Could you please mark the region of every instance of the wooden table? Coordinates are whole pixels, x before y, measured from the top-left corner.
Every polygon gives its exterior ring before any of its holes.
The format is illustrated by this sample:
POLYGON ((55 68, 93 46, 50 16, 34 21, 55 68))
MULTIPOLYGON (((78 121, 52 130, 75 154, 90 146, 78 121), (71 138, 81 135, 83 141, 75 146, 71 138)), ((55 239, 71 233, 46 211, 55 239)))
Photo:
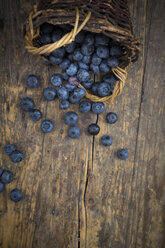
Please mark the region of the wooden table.
MULTIPOLYGON (((0 129, 1 136, 0 145, 1 167, 13 171, 16 180, 7 186, 5 193, 0 194, 0 247, 7 248, 104 248, 165 248, 165 242, 165 144, 164 140, 165 132, 165 118, 164 114, 165 106, 165 14, 165 0, 155 1, 139 0, 130 2, 130 8, 136 36, 140 38, 142 45, 139 60, 128 68, 128 79, 122 95, 116 99, 114 105, 106 106, 106 112, 113 111, 118 114, 119 120, 115 125, 109 126, 105 120, 106 113, 99 116, 98 121, 95 114, 79 114, 79 125, 83 134, 77 141, 67 138, 67 127, 63 122, 64 111, 59 111, 59 101, 46 103, 42 97, 43 88, 49 85, 50 75, 57 70, 49 69, 25 50, 22 35, 22 24, 36 1, 14 0, 1 0, 0 5, 0 15, 5 21, 4 29, 0 31, 0 80, 1 84, 0 93, 0 114, 1 118, 0 129), (29 119, 28 115, 21 112, 19 106, 20 98, 27 96, 32 97, 36 105, 43 113, 43 117, 55 121, 55 131, 50 134, 43 134, 40 129, 40 122, 35 124, 29 119), (3 152, 3 147, 8 142, 12 143, 25 152, 25 158, 20 164, 13 164, 3 152), (41 79, 41 86, 37 89, 32 90, 27 88, 26 79, 29 74, 39 75, 41 79), (16 187, 23 191, 24 199, 16 204, 9 200, 9 192, 16 187), (86 129, 89 124, 97 121, 101 128, 100 134, 94 138, 87 135, 86 129), (106 148, 100 145, 100 137, 106 133, 112 134, 114 141, 111 148, 106 148), (125 147, 129 149, 129 159, 121 162, 116 156, 117 149, 125 147)), ((78 112, 78 106, 72 106, 71 109, 78 112)))

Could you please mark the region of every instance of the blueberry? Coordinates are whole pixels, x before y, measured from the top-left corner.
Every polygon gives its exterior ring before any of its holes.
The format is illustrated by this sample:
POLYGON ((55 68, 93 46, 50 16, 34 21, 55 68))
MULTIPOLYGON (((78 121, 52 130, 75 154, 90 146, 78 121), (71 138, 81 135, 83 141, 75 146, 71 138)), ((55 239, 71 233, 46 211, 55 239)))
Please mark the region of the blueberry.
POLYGON ((98 91, 98 95, 102 97, 103 97, 107 96, 112 95, 113 91, 113 90, 109 84, 104 82, 102 83, 100 83, 97 89, 98 91))
POLYGON ((52 37, 51 37, 53 42, 55 42, 61 39, 62 37, 62 29, 58 28, 55 28, 53 32, 52 33, 52 37))
POLYGON ((94 124, 90 124, 88 127, 88 133, 92 135, 96 135, 100 132, 100 128, 97 124, 93 123, 94 124))
POLYGON ((63 62, 59 64, 59 66, 62 70, 66 70, 69 66, 70 64, 70 60, 66 58, 62 61, 63 62))
POLYGON ((117 122, 116 121, 118 120, 117 114, 113 112, 110 112, 106 115, 106 119, 109 124, 113 124, 117 122))
POLYGON ((65 49, 67 53, 73 53, 75 49, 76 45, 76 43, 74 41, 69 44, 65 46, 65 49))
POLYGON ((53 131, 54 127, 54 123, 50 120, 43 120, 41 124, 41 128, 44 133, 51 133, 49 132, 53 131))
POLYGON ((105 135, 101 137, 101 143, 105 146, 111 146, 113 142, 113 141, 112 137, 108 135, 105 135))
POLYGON ((62 72, 62 77, 64 80, 68 80, 69 79, 69 75, 65 72, 62 72))
POLYGON ((50 81, 53 86, 57 87, 61 86, 63 82, 63 78, 61 74, 57 73, 55 75, 54 73, 51 77, 50 81))
POLYGON ((119 57, 123 55, 123 52, 121 47, 117 45, 114 45, 110 47, 110 55, 113 56, 119 57))
POLYGON ((128 157, 128 153, 127 149, 119 149, 117 152, 117 157, 122 160, 126 160, 128 157))
POLYGON ((69 54, 68 57, 68 59, 71 61, 69 62, 74 62, 73 58, 73 54, 69 54))
POLYGON ((0 177, 2 175, 3 171, 2 167, 1 169, 0 167, 0 177))
POLYGON ((37 88, 40 83, 40 81, 38 77, 34 75, 29 75, 27 79, 27 85, 31 88, 37 88))
POLYGON ((84 89, 82 88, 76 88, 72 91, 74 92, 71 92, 69 99, 69 100, 72 104, 76 104, 79 103, 80 100, 84 97, 86 93, 84 89))
POLYGON ((23 197, 23 194, 22 193, 19 189, 15 189, 11 191, 10 194, 10 199, 15 202, 16 202, 20 201, 23 197))
POLYGON ((99 83, 97 82, 98 83, 93 83, 92 85, 92 89, 91 87, 92 92, 94 95, 98 95, 98 89, 99 83))
POLYGON ((67 100, 69 96, 69 92, 65 87, 61 86, 62 87, 59 87, 57 91, 57 95, 60 100, 67 100))
POLYGON ((69 101, 65 100, 62 100, 60 103, 59 107, 61 108, 59 109, 68 109, 70 105, 69 101))
POLYGON ((27 112, 31 111, 34 107, 34 102, 31 98, 27 97, 23 98, 22 97, 20 104, 21 109, 27 112))
POLYGON ((80 82, 86 82, 90 79, 91 75, 90 74, 87 70, 83 69, 79 69, 77 73, 77 77, 80 82))
POLYGON ((4 170, 6 171, 3 171, 1 178, 1 182, 5 184, 9 184, 10 183, 14 180, 14 176, 12 172, 8 171, 4 170))
POLYGON ((70 111, 66 113, 64 117, 64 120, 65 124, 72 126, 76 124, 78 121, 78 116, 75 112, 71 111, 70 111))
POLYGON ((94 50, 95 50, 94 45, 90 45, 84 44, 81 46, 81 53, 86 56, 91 55, 93 54, 94 50))
POLYGON ((95 39, 95 43, 96 47, 98 45, 107 45, 109 43, 110 39, 106 36, 102 34, 96 34, 95 39))
POLYGON ((107 60, 103 60, 100 65, 99 67, 101 72, 109 72, 110 69, 109 68, 107 64, 107 60))
POLYGON ((93 53, 92 60, 91 61, 93 65, 97 65, 96 66, 100 64, 102 60, 100 57, 98 57, 96 53, 94 55, 93 53))
POLYGON ((56 89, 55 89, 51 87, 48 87, 44 89, 43 95, 46 100, 49 101, 55 100, 56 94, 56 89))
POLYGON ((41 119, 42 115, 41 111, 37 109, 33 109, 35 110, 30 111, 29 115, 30 119, 34 121, 35 122, 39 121, 41 119))
POLYGON ((73 91, 76 87, 76 86, 71 84, 68 82, 66 82, 65 87, 69 92, 73 91))
POLYGON ((74 63, 70 64, 70 65, 66 71, 66 72, 69 76, 73 76, 77 73, 78 69, 78 68, 77 64, 72 64, 74 63))
POLYGON ((87 89, 90 89, 94 83, 94 80, 92 76, 91 77, 87 82, 82 82, 83 87, 87 89))
POLYGON ((100 74, 100 70, 99 66, 91 64, 90 63, 90 68, 94 74, 100 74))
POLYGON ((83 55, 82 63, 89 64, 91 60, 91 56, 89 55, 85 55, 84 57, 83 55))
POLYGON ((81 31, 76 35, 75 42, 78 43, 82 43, 84 40, 86 32, 82 30, 83 31, 81 31))
POLYGON ((62 63, 62 58, 58 58, 52 55, 51 56, 50 54, 49 59, 54 65, 58 65, 62 63))
POLYGON ((98 46, 96 50, 97 56, 103 59, 104 58, 105 59, 109 57, 109 48, 106 46, 101 45, 99 46, 98 46))
POLYGON ((71 85, 78 86, 79 84, 78 80, 76 76, 73 76, 69 77, 69 82, 71 85))
POLYGON ((0 193, 4 192, 5 188, 5 184, 1 182, 0 183, 0 193))
POLYGON ((60 48, 55 49, 52 53, 53 56, 57 58, 63 58, 65 54, 65 48, 64 47, 60 47, 60 48))
POLYGON ((85 113, 89 112, 91 109, 91 103, 89 101, 83 100, 85 101, 80 102, 79 107, 80 112, 85 113))
POLYGON ((51 43, 52 39, 51 40, 51 35, 49 34, 41 34, 40 38, 40 42, 44 45, 51 43))
POLYGON ((105 107, 104 103, 100 102, 96 102, 92 103, 92 112, 96 114, 100 114, 104 112, 105 111, 105 107))
POLYGON ((16 150, 13 152, 12 153, 10 156, 10 157, 12 161, 12 162, 17 163, 21 162, 24 158, 24 156, 22 152, 17 150, 16 150))
POLYGON ((85 37, 84 43, 86 43, 88 45, 93 45, 95 40, 94 34, 92 33, 87 33, 85 37))
POLYGON ((10 155, 14 150, 15 152, 15 148, 14 145, 10 144, 6 144, 4 148, 4 150, 5 154, 10 155))
POLYGON ((86 64, 81 61, 79 61, 78 64, 79 68, 82 69, 89 70, 89 65, 86 64))
POLYGON ((41 25, 40 29, 41 33, 46 33, 44 34, 51 33, 53 31, 54 25, 47 23, 45 23, 41 25))
POLYGON ((110 72, 110 73, 105 74, 102 78, 103 81, 109 84, 110 84, 111 88, 112 87, 114 86, 116 82, 116 78, 113 73, 110 72))
POLYGON ((71 138, 75 139, 79 137, 80 135, 80 128, 76 126, 73 126, 69 128, 68 131, 68 136, 71 138))
POLYGON ((80 48, 76 48, 74 51, 73 56, 73 60, 78 61, 82 60, 83 56, 83 54, 81 52, 80 48))
POLYGON ((109 67, 114 68, 115 68, 119 65, 119 61, 118 58, 114 57, 111 57, 107 59, 107 63, 109 67))

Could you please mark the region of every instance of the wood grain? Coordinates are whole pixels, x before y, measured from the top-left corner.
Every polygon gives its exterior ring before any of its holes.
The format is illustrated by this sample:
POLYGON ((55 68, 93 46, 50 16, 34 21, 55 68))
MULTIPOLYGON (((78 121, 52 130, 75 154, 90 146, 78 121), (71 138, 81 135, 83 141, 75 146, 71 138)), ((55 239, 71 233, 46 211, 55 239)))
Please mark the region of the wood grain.
POLYGON ((5 193, 0 194, 0 247, 5 248, 126 248, 165 248, 165 176, 164 172, 165 150, 164 142, 165 128, 164 110, 165 105, 164 94, 165 75, 164 71, 165 57, 164 47, 165 34, 164 25, 165 19, 164 14, 165 4, 163 0, 158 2, 143 0, 129 1, 136 37, 139 37, 142 43, 141 52, 139 60, 128 68, 128 80, 122 95, 116 99, 115 104, 107 107, 106 112, 97 118, 94 114, 80 114, 76 105, 70 108, 79 114, 79 124, 82 133, 81 139, 72 140, 67 137, 67 127, 62 121, 65 111, 59 111, 59 101, 46 103, 42 97, 43 88, 49 85, 50 75, 59 69, 57 68, 48 68, 44 65, 34 56, 28 54, 24 47, 21 26, 35 2, 22 0, 18 1, 6 0, 0 2, 0 15, 5 21, 4 29, 0 31, 1 36, 0 43, 0 80, 1 84, 0 93, 0 113, 1 119, 0 132, 1 136, 0 147, 0 157, 1 167, 12 170, 15 175, 15 181, 7 186, 5 193), (20 99, 25 96, 33 97, 37 108, 41 110, 44 118, 53 120, 55 124, 55 132, 44 135, 40 129, 40 122, 35 124, 29 120, 28 115, 20 111, 19 105, 20 99), (3 146, 10 141, 25 153, 25 160, 15 166, 3 152, 3 146), (37 89, 31 90, 26 87, 26 77, 33 73, 41 77, 41 86, 37 89), (15 204, 9 200, 9 191, 16 187, 20 188, 23 192, 25 198, 20 202, 15 204), (101 128, 100 134, 94 138, 87 135, 86 128, 91 122, 97 122, 101 128), (114 140, 112 148, 105 148, 100 145, 100 138, 105 133, 111 134, 114 140), (119 120, 115 125, 109 126, 105 121, 105 116, 108 111, 113 111, 118 114, 119 120), (123 162, 117 159, 116 152, 121 147, 127 147, 129 151, 129 159, 123 162))

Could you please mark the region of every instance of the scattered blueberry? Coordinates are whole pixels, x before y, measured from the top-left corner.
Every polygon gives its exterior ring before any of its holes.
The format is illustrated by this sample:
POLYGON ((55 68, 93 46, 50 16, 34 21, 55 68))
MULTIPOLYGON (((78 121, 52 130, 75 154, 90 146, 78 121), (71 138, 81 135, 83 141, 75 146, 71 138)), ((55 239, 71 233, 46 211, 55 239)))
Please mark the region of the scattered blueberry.
POLYGON ((5 184, 1 182, 0 183, 0 193, 4 192, 5 188, 5 184))
POLYGON ((5 154, 10 155, 14 150, 15 152, 15 148, 14 145, 10 144, 6 144, 4 148, 4 150, 5 154))
POLYGON ((55 49, 52 53, 52 55, 57 58, 63 58, 65 54, 65 48, 63 47, 59 47, 61 48, 55 49))
POLYGON ((105 146, 111 146, 113 142, 113 141, 112 137, 108 135, 105 135, 101 137, 101 143, 105 146))
POLYGON ((99 84, 97 89, 98 91, 98 95, 102 97, 103 97, 107 96, 112 95, 113 91, 113 90, 109 84, 104 82, 99 84))
POLYGON ((27 97, 23 98, 22 97, 20 104, 21 109, 27 112, 31 111, 34 107, 34 102, 31 98, 27 97))
POLYGON ((93 123, 94 124, 90 124, 88 127, 88 133, 92 135, 96 135, 100 132, 100 128, 97 124, 93 123))
POLYGON ((41 119, 42 115, 41 111, 37 109, 35 109, 31 111, 30 110, 29 115, 30 119, 34 121, 35 122, 39 121, 41 119))
POLYGON ((78 61, 82 60, 83 56, 83 54, 81 52, 80 48, 76 48, 74 51, 73 55, 73 59, 76 61, 78 61))
POLYGON ((83 56, 82 63, 89 64, 91 61, 91 56, 89 55, 85 55, 87 56, 83 56))
POLYGON ((110 47, 110 54, 111 56, 115 56, 119 57, 123 55, 123 52, 121 47, 116 45, 114 45, 110 47))
POLYGON ((109 67, 114 68, 115 68, 119 65, 119 61, 118 58, 114 57, 111 57, 107 59, 107 63, 109 67))
POLYGON ((65 87, 61 86, 62 87, 59 87, 57 91, 57 95, 60 100, 67 100, 69 96, 69 92, 65 87))
POLYGON ((40 29, 41 33, 51 33, 53 31, 54 27, 54 25, 47 23, 45 23, 41 25, 40 29))
POLYGON ((73 104, 75 104, 79 103, 80 100, 84 97, 86 93, 85 89, 81 88, 75 88, 71 93, 69 97, 69 101, 73 104))
POLYGON ((73 76, 77 73, 78 69, 78 68, 77 64, 72 64, 74 63, 70 64, 70 65, 66 71, 66 72, 69 76, 73 76))
POLYGON ((60 107, 59 105, 60 109, 68 109, 70 105, 69 101, 65 100, 62 100, 60 103, 60 107))
POLYGON ((87 82, 82 82, 83 87, 87 89, 90 89, 94 83, 94 80, 92 76, 91 77, 87 82))
POLYGON ((92 55, 95 49, 93 45, 91 45, 83 44, 81 48, 81 53, 86 56, 91 55, 92 55))
POLYGON ((66 113, 64 117, 64 120, 65 124, 73 126, 74 125, 78 122, 78 116, 75 112, 71 111, 70 111, 66 113))
POLYGON ((128 157, 128 153, 127 149, 119 149, 117 152, 117 154, 118 158, 122 160, 126 160, 128 157))
POLYGON ((14 176, 12 172, 8 171, 5 170, 5 172, 4 170, 1 176, 1 182, 5 184, 9 184, 10 183, 14 180, 14 176))
POLYGON ((107 64, 107 60, 103 60, 100 65, 99 67, 101 72, 109 72, 110 69, 109 68, 107 64))
POLYGON ((23 194, 22 193, 19 189, 15 189, 11 191, 10 194, 10 199, 15 202, 16 202, 20 201, 23 197, 23 194))
POLYGON ((51 77, 50 81, 53 86, 57 87, 61 86, 63 82, 63 78, 61 74, 57 73, 55 75, 54 73, 51 77))
POLYGON ((80 112, 85 113, 89 112, 91 109, 91 103, 89 101, 83 100, 85 101, 80 102, 79 107, 80 112))
POLYGON ((100 102, 96 102, 92 103, 92 112, 96 114, 100 114, 104 112, 105 111, 105 107, 104 103, 100 102))
POLYGON ((73 53, 75 49, 76 45, 76 43, 74 41, 69 44, 65 46, 65 49, 67 53, 73 53))
POLYGON ((83 69, 79 69, 77 73, 77 77, 80 82, 86 82, 90 79, 91 75, 90 74, 87 70, 83 69))
POLYGON ((86 64, 81 61, 79 61, 78 64, 79 68, 87 70, 89 70, 89 65, 86 64))
POLYGON ((99 58, 95 52, 92 57, 92 61, 91 59, 92 64, 96 66, 100 64, 102 60, 100 57, 99 58))
POLYGON ((68 130, 68 136, 71 138, 75 139, 79 137, 80 135, 80 128, 76 126, 71 126, 68 130))
POLYGON ((62 72, 62 77, 64 80, 68 80, 69 79, 69 75, 65 72, 62 72))
POLYGON ((109 48, 106 46, 101 45, 99 46, 98 46, 96 50, 97 56, 103 59, 107 59, 109 56, 109 48))
POLYGON ((99 66, 91 64, 90 63, 90 68, 94 74, 100 74, 100 70, 99 66))
POLYGON ((110 40, 108 37, 102 34, 96 34, 95 39, 95 43, 96 47, 98 45, 108 45, 108 44, 110 40))
POLYGON ((30 75, 29 77, 28 75, 27 81, 27 85, 31 88, 37 88, 40 83, 40 81, 38 77, 34 75, 30 75))
POLYGON ((94 95, 98 95, 98 89, 99 83, 97 82, 95 83, 93 83, 92 86, 91 90, 94 95))
POLYGON ((52 55, 50 55, 49 58, 51 62, 55 65, 58 65, 62 63, 62 58, 58 58, 52 55))
POLYGON ((61 62, 63 63, 59 64, 59 66, 62 70, 66 70, 69 66, 70 64, 70 60, 66 58, 61 62))
POLYGON ((48 87, 44 89, 43 95, 46 100, 49 101, 55 100, 56 94, 56 89, 55 89, 51 87, 48 87))
POLYGON ((113 124, 117 122, 118 118, 116 113, 112 112, 110 112, 106 115, 106 119, 109 124, 113 124))
POLYGON ((12 153, 10 156, 10 157, 12 161, 12 162, 17 163, 21 162, 24 158, 24 156, 22 152, 17 150, 16 150, 13 152, 12 153))
POLYGON ((54 127, 54 123, 50 120, 43 120, 41 124, 41 128, 44 133, 51 133, 49 132, 53 131, 54 127))

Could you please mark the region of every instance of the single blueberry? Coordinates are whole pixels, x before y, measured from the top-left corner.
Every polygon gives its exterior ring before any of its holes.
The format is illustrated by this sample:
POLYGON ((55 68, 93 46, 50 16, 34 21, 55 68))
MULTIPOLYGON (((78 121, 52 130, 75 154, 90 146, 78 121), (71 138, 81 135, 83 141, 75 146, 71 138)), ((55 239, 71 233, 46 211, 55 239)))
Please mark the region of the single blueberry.
POLYGON ((42 117, 42 114, 40 110, 36 109, 35 109, 31 111, 30 110, 29 115, 30 119, 34 121, 35 122, 39 121, 42 117))
POLYGON ((100 83, 96 82, 98 83, 93 83, 91 89, 91 90, 94 95, 98 95, 98 87, 100 83))
POLYGON ((94 74, 100 74, 100 70, 99 66, 91 64, 90 63, 90 68, 94 74))
POLYGON ((119 61, 118 58, 114 57, 111 57, 107 59, 107 63, 109 67, 114 68, 115 68, 119 65, 119 61))
POLYGON ((105 73, 109 72, 110 69, 109 68, 107 62, 107 60, 103 60, 100 65, 99 67, 101 72, 105 72, 105 73))
POLYGON ((5 184, 1 182, 0 183, 0 193, 4 192, 5 190, 5 184))
POLYGON ((113 138, 112 137, 108 135, 105 135, 101 137, 101 143, 105 146, 111 146, 113 142, 113 138))
POLYGON ((70 111, 65 114, 64 119, 65 124, 72 126, 76 124, 77 123, 79 118, 78 119, 78 115, 74 112, 72 111, 70 111))
POLYGON ((123 52, 121 47, 117 45, 114 45, 110 47, 110 55, 113 56, 119 57, 123 55, 123 52))
POLYGON ((65 48, 64 47, 60 47, 60 48, 55 49, 52 53, 53 56, 57 58, 63 58, 65 54, 65 48))
POLYGON ((3 171, 2 167, 1 169, 0 167, 0 177, 2 175, 3 171))
POLYGON ((75 49, 76 45, 75 41, 74 41, 69 44, 65 46, 65 49, 67 53, 73 53, 75 49))
POLYGON ((47 23, 45 23, 41 25, 40 29, 41 33, 46 33, 44 34, 51 33, 53 31, 54 27, 54 25, 47 23))
POLYGON ((83 56, 82 52, 81 54, 81 49, 80 48, 76 48, 74 51, 73 55, 73 59, 74 61, 78 61, 82 60, 83 56))
POLYGON ((102 34, 96 34, 95 39, 95 44, 96 46, 101 45, 108 45, 109 41, 110 41, 109 37, 106 36, 102 34))
POLYGON ((89 55, 85 55, 87 56, 83 56, 82 63, 89 64, 91 61, 91 56, 89 55))
POLYGON ((76 76, 73 76, 69 77, 69 82, 71 85, 78 86, 79 84, 78 80, 76 76))
POLYGON ((79 61, 78 64, 79 68, 82 69, 89 70, 89 65, 86 64, 81 61, 79 61))
POLYGON ((63 82, 63 78, 61 74, 57 73, 55 75, 54 73, 51 77, 50 81, 53 86, 57 87, 61 86, 63 82))
POLYGON ((64 80, 68 80, 69 79, 69 75, 64 71, 63 73, 62 71, 62 77, 64 80))
POLYGON ((79 103, 80 100, 84 97, 86 93, 85 89, 81 88, 75 88, 71 93, 69 97, 69 101, 73 104, 75 104, 79 103))
POLYGON ((78 43, 82 43, 84 40, 86 32, 82 30, 83 31, 81 31, 76 35, 75 42, 78 43))
POLYGON ((5 184, 9 184, 10 183, 14 180, 14 176, 12 172, 10 171, 4 170, 1 176, 1 182, 5 184))
POLYGON ((71 61, 69 62, 74 62, 73 58, 73 54, 69 54, 68 57, 68 59, 71 61))
POLYGON ((88 127, 88 133, 92 135, 96 135, 100 132, 100 128, 97 124, 93 123, 94 124, 90 124, 88 127))
POLYGON ((95 52, 92 57, 92 61, 91 59, 92 64, 97 66, 101 63, 102 59, 100 57, 99 58, 95 52))
POLYGON ((59 66, 62 70, 66 70, 69 66, 70 64, 70 60, 66 58, 62 61, 63 62, 59 64, 59 66))
POLYGON ((23 197, 23 196, 22 192, 18 189, 13 189, 10 193, 10 199, 15 202, 16 202, 20 201, 23 197))
POLYGON ((15 152, 15 148, 14 145, 10 144, 6 144, 4 148, 4 150, 5 154, 10 155, 14 150, 15 152))
POLYGON ((113 90, 109 84, 104 82, 102 83, 100 83, 97 89, 98 91, 98 95, 102 97, 108 96, 113 94, 113 90))
POLYGON ((31 98, 27 97, 23 98, 22 97, 20 104, 21 109, 27 112, 31 111, 34 107, 34 102, 31 98))
POLYGON ((12 161, 12 162, 17 163, 21 162, 24 158, 24 154, 20 151, 16 150, 13 152, 12 153, 10 156, 10 157, 12 161))
POLYGON ((37 88, 39 86, 40 82, 39 78, 37 76, 33 75, 29 75, 27 79, 27 85, 31 88, 37 88))
POLYGON ((59 107, 61 108, 59 109, 68 109, 70 105, 69 101, 65 100, 62 100, 60 103, 59 107))
POLYGON ((81 53, 86 56, 91 55, 93 54, 94 50, 95 50, 94 45, 90 45, 84 44, 81 46, 81 53))
POLYGON ((70 92, 74 90, 76 87, 76 86, 71 84, 68 82, 65 83, 65 88, 70 92))
POLYGON ((48 32, 48 34, 41 34, 40 38, 40 42, 44 45, 51 43, 52 39, 51 40, 51 36, 48 32))
POLYGON ((58 28, 55 28, 53 32, 52 31, 52 36, 51 37, 53 42, 55 42, 61 39, 63 34, 62 29, 58 28))
POLYGON ((112 72, 105 74, 102 78, 103 81, 109 84, 110 84, 111 87, 114 87, 115 84, 117 79, 116 78, 112 72))
POLYGON ((116 113, 112 112, 110 112, 106 115, 106 119, 109 124, 113 124, 117 122, 118 118, 116 113))
POLYGON ((91 77, 87 82, 82 82, 83 87, 87 89, 90 89, 94 83, 94 80, 92 76, 91 77))
POLYGON ((54 65, 58 65, 62 63, 62 58, 58 58, 52 55, 51 56, 50 54, 49 59, 54 65))
POLYGON ((96 114, 100 114, 104 112, 105 111, 105 107, 104 103, 100 102, 96 102, 92 103, 92 112, 96 114))
POLYGON ((80 102, 79 107, 80 112, 85 113, 89 112, 91 109, 91 103, 89 101, 83 100, 85 101, 80 102))
POLYGON ((69 128, 68 131, 68 136, 71 138, 75 139, 79 137, 80 135, 80 128, 76 126, 73 126, 69 128))
POLYGON ((93 45, 95 40, 95 37, 93 33, 87 33, 85 37, 84 43, 86 43, 88 45, 93 45))
POLYGON ((86 82, 90 79, 91 75, 90 74, 87 70, 83 69, 79 69, 77 73, 77 77, 80 82, 86 82))
POLYGON ((72 64, 74 63, 70 64, 70 65, 66 71, 66 72, 69 76, 73 76, 77 73, 78 69, 78 68, 77 64, 72 64))
POLYGON ((41 128, 44 133, 51 133, 49 132, 53 131, 54 127, 54 123, 50 120, 43 120, 41 124, 41 128))
POLYGON ((44 89, 43 93, 43 97, 48 101, 50 101, 55 100, 56 94, 56 89, 55 89, 51 87, 48 87, 44 89))
POLYGON ((68 89, 62 86, 60 87, 59 87, 57 91, 57 95, 60 100, 67 100, 69 96, 69 91, 67 90, 68 89))
POLYGON ((117 152, 117 157, 122 160, 126 160, 128 157, 128 153, 127 149, 119 149, 117 152))
POLYGON ((99 46, 98 46, 96 50, 97 56, 103 59, 105 59, 109 57, 109 48, 106 46, 101 45, 99 46))

